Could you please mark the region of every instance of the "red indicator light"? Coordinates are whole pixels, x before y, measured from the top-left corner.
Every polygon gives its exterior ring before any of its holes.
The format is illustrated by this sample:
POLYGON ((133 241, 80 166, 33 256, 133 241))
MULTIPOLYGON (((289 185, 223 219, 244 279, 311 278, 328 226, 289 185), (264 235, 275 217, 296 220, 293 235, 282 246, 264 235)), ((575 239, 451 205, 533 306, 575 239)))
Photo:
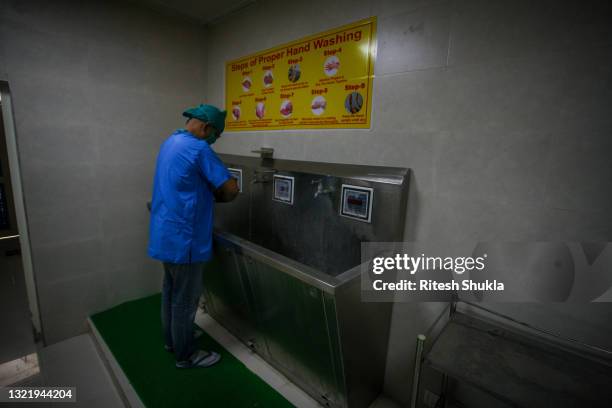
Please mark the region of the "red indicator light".
POLYGON ((363 200, 351 197, 348 197, 347 200, 348 204, 354 205, 358 205, 360 206, 363 204, 363 200))

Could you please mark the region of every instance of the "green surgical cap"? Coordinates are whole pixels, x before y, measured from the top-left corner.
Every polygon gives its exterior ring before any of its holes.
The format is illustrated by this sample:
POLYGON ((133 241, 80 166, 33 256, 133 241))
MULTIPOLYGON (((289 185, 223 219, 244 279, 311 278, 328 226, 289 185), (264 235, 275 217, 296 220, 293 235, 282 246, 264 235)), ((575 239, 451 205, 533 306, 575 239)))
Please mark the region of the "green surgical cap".
POLYGON ((183 116, 190 118, 194 118, 211 124, 218 130, 217 137, 223 132, 225 125, 225 120, 227 112, 219 110, 217 107, 210 105, 202 104, 198 106, 188 109, 183 112, 183 116))

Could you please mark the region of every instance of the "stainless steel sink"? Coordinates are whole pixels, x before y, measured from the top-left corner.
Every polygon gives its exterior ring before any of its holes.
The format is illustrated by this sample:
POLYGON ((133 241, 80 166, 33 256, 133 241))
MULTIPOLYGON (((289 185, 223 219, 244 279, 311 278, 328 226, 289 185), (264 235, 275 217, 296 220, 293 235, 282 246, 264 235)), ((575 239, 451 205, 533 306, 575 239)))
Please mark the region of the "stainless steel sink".
POLYGON ((408 195, 409 169, 307 162, 224 155, 220 155, 228 167, 242 170, 242 193, 233 203, 216 204, 215 255, 204 275, 204 288, 208 312, 231 332, 323 405, 333 407, 366 407, 382 392, 392 304, 361 302, 360 281, 361 243, 371 241, 402 241, 408 195), (275 177, 284 177, 293 183, 292 204, 274 199, 275 177), (360 211, 366 211, 360 200, 369 191, 368 222, 360 211), (358 190, 354 198, 346 194, 353 187, 358 190))

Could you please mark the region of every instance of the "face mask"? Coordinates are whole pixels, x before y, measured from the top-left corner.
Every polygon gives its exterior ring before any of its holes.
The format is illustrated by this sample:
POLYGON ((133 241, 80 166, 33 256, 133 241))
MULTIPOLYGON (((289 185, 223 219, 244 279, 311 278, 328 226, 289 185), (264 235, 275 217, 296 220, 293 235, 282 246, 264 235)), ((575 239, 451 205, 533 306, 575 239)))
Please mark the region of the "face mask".
POLYGON ((215 143, 215 141, 219 138, 217 132, 215 131, 212 135, 207 138, 203 139, 210 145, 211 145, 215 143))
POLYGON ((208 137, 204 139, 209 145, 212 145, 219 137, 218 131, 214 128, 212 133, 211 136, 208 137))

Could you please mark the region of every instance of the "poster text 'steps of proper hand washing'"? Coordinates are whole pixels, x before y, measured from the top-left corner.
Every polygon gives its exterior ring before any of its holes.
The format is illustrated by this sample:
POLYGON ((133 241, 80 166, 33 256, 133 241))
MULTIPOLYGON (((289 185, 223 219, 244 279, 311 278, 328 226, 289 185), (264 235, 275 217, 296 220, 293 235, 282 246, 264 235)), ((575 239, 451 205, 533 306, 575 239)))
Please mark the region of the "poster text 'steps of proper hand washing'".
POLYGON ((228 112, 226 131, 271 130, 278 129, 370 128, 372 82, 374 69, 376 17, 357 22, 226 63, 226 108, 228 112))

